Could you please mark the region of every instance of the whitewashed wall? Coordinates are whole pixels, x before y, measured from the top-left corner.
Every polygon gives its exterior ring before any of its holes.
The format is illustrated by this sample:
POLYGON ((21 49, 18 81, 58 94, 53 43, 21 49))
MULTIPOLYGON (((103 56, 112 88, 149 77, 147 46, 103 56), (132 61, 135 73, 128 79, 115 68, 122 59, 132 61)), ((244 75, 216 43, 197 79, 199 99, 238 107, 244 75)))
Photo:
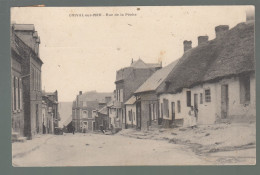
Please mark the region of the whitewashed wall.
MULTIPOLYGON (((234 119, 244 117, 244 118, 249 117, 256 116, 256 82, 255 75, 251 73, 250 80, 250 103, 246 105, 244 104, 240 104, 240 87, 239 78, 237 77, 222 79, 221 81, 214 83, 204 83, 206 84, 196 86, 190 89, 191 93, 191 105, 194 106, 194 94, 198 94, 198 124, 214 124, 217 119, 221 117, 221 85, 226 84, 228 85, 229 105, 228 114, 228 118, 234 119), (205 89, 210 89, 211 95, 211 102, 205 102, 205 89), (200 93, 204 94, 203 95, 203 102, 204 103, 200 104, 200 93)), ((181 93, 173 94, 163 94, 159 96, 160 102, 160 115, 161 113, 161 104, 164 98, 169 100, 169 118, 166 118, 164 114, 163 119, 170 120, 172 119, 171 102, 175 102, 175 119, 184 119, 184 126, 188 126, 188 113, 191 107, 187 107, 186 94, 187 89, 183 89, 181 93), (177 106, 177 101, 180 100, 181 104, 181 111, 182 112, 178 113, 177 106)))

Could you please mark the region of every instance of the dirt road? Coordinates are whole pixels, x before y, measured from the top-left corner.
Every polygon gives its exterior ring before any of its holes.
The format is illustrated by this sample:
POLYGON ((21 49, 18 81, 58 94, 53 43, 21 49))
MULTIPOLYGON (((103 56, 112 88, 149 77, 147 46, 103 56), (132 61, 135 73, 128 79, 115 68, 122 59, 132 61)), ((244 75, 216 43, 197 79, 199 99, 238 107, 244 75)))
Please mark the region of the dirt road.
POLYGON ((25 155, 13 157, 13 165, 16 166, 113 166, 117 165, 121 166, 130 165, 202 165, 213 164, 205 157, 201 157, 196 155, 189 149, 182 145, 170 144, 164 141, 131 138, 118 135, 87 134, 86 134, 65 134, 67 135, 54 136, 46 141, 38 148, 25 155))

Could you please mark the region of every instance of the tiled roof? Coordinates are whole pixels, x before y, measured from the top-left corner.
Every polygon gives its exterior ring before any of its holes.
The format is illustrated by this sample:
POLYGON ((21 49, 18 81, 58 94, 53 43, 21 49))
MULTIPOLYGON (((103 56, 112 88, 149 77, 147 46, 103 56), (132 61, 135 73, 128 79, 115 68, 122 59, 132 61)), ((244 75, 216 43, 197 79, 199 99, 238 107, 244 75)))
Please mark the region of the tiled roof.
POLYGON ((124 104, 126 105, 130 105, 135 104, 136 100, 136 97, 135 96, 131 96, 124 104))
POLYGON ((158 70, 142 84, 135 92, 136 93, 138 93, 150 91, 155 91, 160 84, 163 83, 166 78, 169 74, 174 68, 178 61, 179 60, 175 61, 163 68, 158 70))

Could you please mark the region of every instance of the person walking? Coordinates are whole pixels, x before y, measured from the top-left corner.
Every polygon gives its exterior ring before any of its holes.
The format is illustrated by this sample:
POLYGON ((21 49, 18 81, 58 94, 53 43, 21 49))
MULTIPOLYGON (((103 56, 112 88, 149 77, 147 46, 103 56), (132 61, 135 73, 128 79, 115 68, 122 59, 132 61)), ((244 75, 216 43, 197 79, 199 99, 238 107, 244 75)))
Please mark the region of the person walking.
POLYGON ((190 126, 193 130, 194 127, 196 127, 196 119, 195 112, 193 106, 191 106, 191 108, 189 112, 189 116, 190 126))

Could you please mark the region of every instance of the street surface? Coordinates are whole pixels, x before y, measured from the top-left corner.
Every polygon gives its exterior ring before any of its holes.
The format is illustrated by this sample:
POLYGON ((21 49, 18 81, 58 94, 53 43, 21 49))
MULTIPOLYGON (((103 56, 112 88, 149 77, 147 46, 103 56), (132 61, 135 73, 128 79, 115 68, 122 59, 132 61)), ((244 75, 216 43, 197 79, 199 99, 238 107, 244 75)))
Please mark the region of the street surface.
MULTIPOLYGON (((148 139, 139 139, 126 137, 119 135, 88 134, 83 134, 77 133, 73 135, 69 133, 64 135, 53 135, 36 149, 24 155, 13 157, 13 166, 124 166, 131 165, 129 166, 140 165, 202 165, 211 164, 208 159, 196 155, 189 149, 182 145, 172 144, 165 141, 152 140, 148 139)), ((21 146, 26 143, 19 143, 21 146)))

